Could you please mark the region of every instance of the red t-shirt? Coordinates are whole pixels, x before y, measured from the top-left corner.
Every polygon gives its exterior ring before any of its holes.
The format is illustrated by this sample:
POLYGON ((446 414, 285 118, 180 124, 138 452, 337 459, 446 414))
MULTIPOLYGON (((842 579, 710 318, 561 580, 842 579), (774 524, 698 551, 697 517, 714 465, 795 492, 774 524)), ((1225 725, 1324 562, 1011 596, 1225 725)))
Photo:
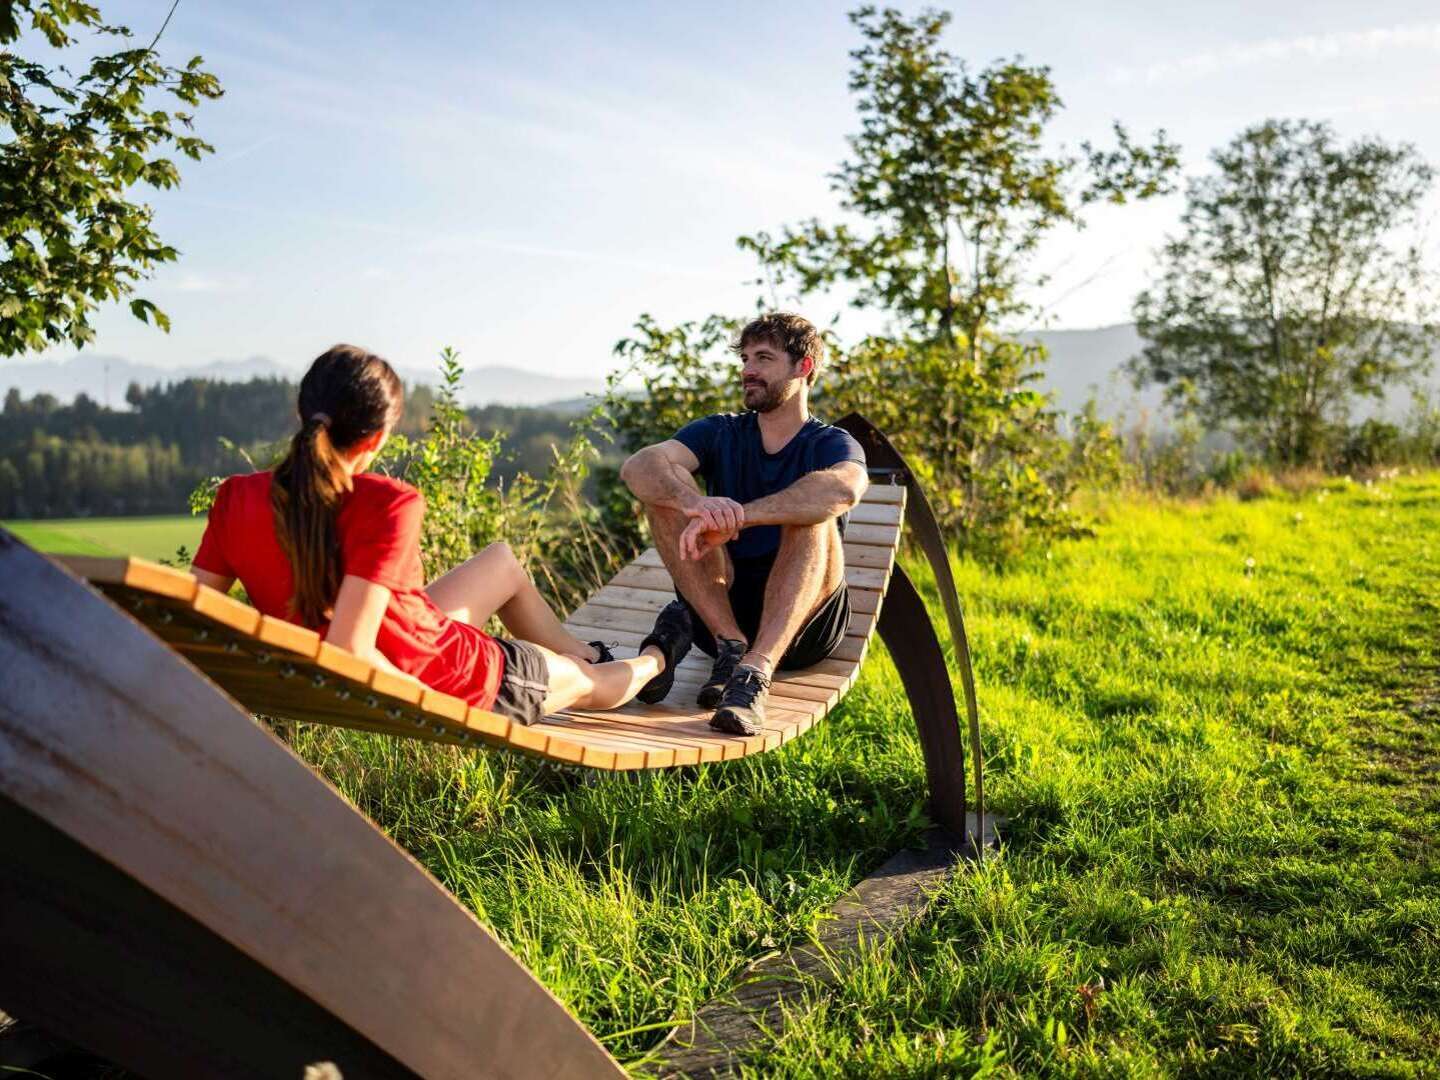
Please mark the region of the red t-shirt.
MULTIPOLYGON (((419 542, 424 500, 413 486, 376 474, 355 475, 352 490, 343 501, 336 521, 342 572, 387 587, 392 594, 378 632, 377 647, 396 667, 431 687, 487 709, 493 703, 503 674, 504 656, 494 639, 476 627, 448 618, 424 592, 419 542)), ((292 569, 276 535, 270 495, 272 473, 268 471, 232 476, 220 486, 193 566, 240 580, 255 607, 267 615, 299 623, 289 608, 293 590, 292 569)))

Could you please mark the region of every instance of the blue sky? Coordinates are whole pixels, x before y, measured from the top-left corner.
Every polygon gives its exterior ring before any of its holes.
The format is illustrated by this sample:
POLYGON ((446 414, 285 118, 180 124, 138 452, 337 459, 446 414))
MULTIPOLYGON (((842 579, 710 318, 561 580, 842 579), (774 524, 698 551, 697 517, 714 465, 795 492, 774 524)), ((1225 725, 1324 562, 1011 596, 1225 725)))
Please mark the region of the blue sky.
MULTIPOLYGON (((753 308, 755 265, 734 247, 735 236, 834 211, 826 175, 842 158, 855 115, 845 84, 854 34, 843 3, 369 3, 182 0, 161 49, 173 63, 202 52, 227 94, 200 109, 197 128, 218 153, 183 167, 179 190, 151 194, 161 235, 183 253, 144 289, 175 321, 167 337, 114 308, 99 316, 94 351, 167 366, 265 355, 297 368, 334 340, 355 341, 409 367, 425 365, 443 344, 459 347, 470 365, 506 364, 558 375, 599 375, 610 367, 610 347, 643 311, 667 322, 753 308)), ((1140 134, 1163 126, 1182 144, 1188 170, 1244 126, 1269 116, 1330 119, 1342 134, 1411 141, 1440 166, 1440 9, 1432 2, 1124 2, 955 3, 949 45, 976 65, 1016 54, 1050 66, 1067 107, 1053 131, 1058 145, 1104 137, 1113 118, 1140 134)), ((1055 236, 1036 263, 1054 279, 1036 294, 1054 328, 1122 322, 1181 203, 1174 198, 1095 213, 1086 231, 1055 236)), ((148 38, 168 11, 169 0, 100 0, 103 14, 148 38)), ((817 322, 844 308, 835 298, 804 305, 817 322)))

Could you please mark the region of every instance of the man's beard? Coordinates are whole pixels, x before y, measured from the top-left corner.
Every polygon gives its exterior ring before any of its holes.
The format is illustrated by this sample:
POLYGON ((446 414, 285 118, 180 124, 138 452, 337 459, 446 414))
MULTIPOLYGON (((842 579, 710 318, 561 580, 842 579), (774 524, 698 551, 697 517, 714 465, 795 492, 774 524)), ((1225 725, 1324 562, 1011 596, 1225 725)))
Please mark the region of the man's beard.
POLYGON ((752 383, 744 387, 742 392, 745 408, 758 413, 766 413, 779 407, 786 399, 783 386, 777 387, 767 384, 752 383), (752 397, 752 391, 758 392, 752 397))

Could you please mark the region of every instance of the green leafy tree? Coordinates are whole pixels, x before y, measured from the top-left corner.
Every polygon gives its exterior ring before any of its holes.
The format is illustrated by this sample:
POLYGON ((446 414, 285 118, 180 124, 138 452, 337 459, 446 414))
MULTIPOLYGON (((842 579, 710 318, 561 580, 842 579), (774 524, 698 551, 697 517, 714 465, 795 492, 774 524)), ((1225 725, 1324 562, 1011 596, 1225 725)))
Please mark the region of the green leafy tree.
POLYGON ((1117 146, 1104 151, 1084 142, 1080 155, 1053 152, 1045 146, 1045 129, 1063 106, 1046 67, 1015 60, 998 62, 977 73, 941 45, 951 14, 930 9, 911 19, 897 10, 866 7, 849 16, 865 40, 852 54, 851 92, 856 94, 862 129, 848 139, 852 155, 830 178, 844 208, 862 222, 830 225, 814 218, 775 237, 765 232, 739 239, 778 279, 796 282, 802 294, 843 282, 854 289, 854 306, 886 312, 905 333, 947 344, 979 364, 985 331, 1005 319, 1033 313, 1022 286, 1043 284, 1044 276, 1028 275, 1029 259, 1044 236, 1060 225, 1082 225, 1081 208, 1100 199, 1116 203, 1168 192, 1178 152, 1161 131, 1152 146, 1137 146, 1117 123, 1117 146))
MULTIPOLYGON (((164 65, 155 50, 160 34, 146 47, 129 47, 94 57, 77 78, 65 67, 27 59, 11 50, 27 27, 57 51, 76 46, 78 31, 128 42, 132 31, 104 23, 97 8, 80 0, 0 0, 0 128, 6 136, 0 147, 0 355, 10 356, 68 341, 80 347, 94 338, 89 315, 100 303, 128 298, 155 265, 174 260, 178 253, 155 234, 150 206, 130 200, 130 188, 139 183, 166 189, 179 183, 179 172, 168 150, 196 160, 213 149, 191 132, 194 107, 223 93, 215 76, 205 71, 198 55, 181 69, 164 65), (155 107, 154 97, 166 94, 184 108, 173 111, 155 107)), ((168 318, 151 301, 136 296, 129 304, 136 317, 168 329, 168 318)))
POLYGON ((604 406, 606 417, 619 436, 624 450, 629 451, 670 438, 677 429, 695 418, 719 412, 734 411, 740 404, 738 372, 733 362, 727 363, 724 352, 741 324, 736 320, 714 315, 701 322, 686 322, 666 329, 645 313, 635 322, 634 335, 620 340, 612 351, 623 364, 609 376, 604 406), (645 388, 639 395, 627 388, 633 382, 645 388))
POLYGON ((1161 131, 1150 145, 1138 145, 1117 123, 1114 146, 1104 150, 1084 142, 1076 154, 1048 148, 1045 131, 1063 105, 1047 69, 1015 58, 975 72, 941 44, 950 14, 927 10, 912 18, 894 10, 863 7, 850 16, 864 40, 854 52, 850 84, 862 122, 849 141, 851 153, 831 179, 851 222, 828 224, 818 219, 740 240, 776 282, 793 284, 802 296, 839 285, 851 290, 853 305, 887 315, 891 330, 852 347, 827 390, 830 413, 856 409, 881 422, 928 475, 945 521, 998 554, 1024 544, 1028 535, 1066 535, 1080 528, 1067 500, 1078 478, 1059 432, 1059 417, 1035 386, 1045 351, 1006 336, 1001 329, 1038 313, 1029 297, 1045 276, 1033 273, 1032 257, 1043 238, 1058 227, 1083 225, 1084 207, 1098 201, 1121 203, 1168 192, 1178 152, 1161 131))
POLYGON ((1249 128, 1211 156, 1215 171, 1190 183, 1181 234, 1166 242, 1156 282, 1136 299, 1134 312, 1145 346, 1130 368, 1138 382, 1160 384, 1172 401, 1191 401, 1204 423, 1233 427, 1280 463, 1316 463, 1340 442, 1352 400, 1380 397, 1387 389, 1424 371, 1438 340, 1436 326, 1428 321, 1426 278, 1416 239, 1417 216, 1434 174, 1413 147, 1368 137, 1343 146, 1328 124, 1274 120, 1249 128))

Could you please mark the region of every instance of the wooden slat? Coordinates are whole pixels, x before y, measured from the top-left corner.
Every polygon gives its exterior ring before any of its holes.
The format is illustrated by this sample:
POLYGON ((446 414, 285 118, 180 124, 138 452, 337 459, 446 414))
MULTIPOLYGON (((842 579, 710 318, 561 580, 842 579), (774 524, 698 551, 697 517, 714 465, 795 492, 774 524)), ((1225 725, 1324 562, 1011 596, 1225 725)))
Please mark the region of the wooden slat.
POLYGON ((847 526, 844 537, 845 542, 877 544, 894 547, 898 542, 900 531, 899 526, 852 523, 847 526))
MULTIPOLYGON (((888 568, 893 560, 894 546, 854 543, 847 541, 843 547, 845 567, 881 567, 888 568)), ((632 562, 631 566, 658 568, 664 568, 663 559, 657 550, 652 548, 646 550, 632 562)))
POLYGON ((888 570, 893 563, 895 552, 893 547, 885 547, 874 545, 848 544, 844 545, 844 559, 847 570, 853 568, 880 568, 888 570))
MULTIPOLYGON (((648 633, 653 620, 647 623, 641 618, 634 627, 614 625, 610 626, 594 625, 596 618, 583 621, 569 621, 564 625, 574 635, 584 640, 600 639, 609 642, 618 641, 621 645, 636 648, 648 633)), ((857 612, 852 609, 850 621, 847 625, 847 634, 854 636, 864 636, 868 634, 874 621, 874 616, 868 613, 857 612)), ((630 621, 621 616, 610 618, 609 609, 589 608, 590 612, 604 615, 604 621, 615 623, 630 621)))
POLYGON ((649 612, 653 615, 675 598, 673 590, 634 589, 608 584, 596 593, 591 599, 606 606, 626 608, 649 612))
POLYGON ((872 483, 867 489, 861 500, 861 505, 876 503, 883 504, 898 504, 904 502, 906 489, 903 485, 891 484, 878 484, 872 483))
POLYGON ((897 526, 903 518, 903 506, 899 504, 872 504, 862 503, 849 512, 849 522, 855 524, 865 524, 897 526))

